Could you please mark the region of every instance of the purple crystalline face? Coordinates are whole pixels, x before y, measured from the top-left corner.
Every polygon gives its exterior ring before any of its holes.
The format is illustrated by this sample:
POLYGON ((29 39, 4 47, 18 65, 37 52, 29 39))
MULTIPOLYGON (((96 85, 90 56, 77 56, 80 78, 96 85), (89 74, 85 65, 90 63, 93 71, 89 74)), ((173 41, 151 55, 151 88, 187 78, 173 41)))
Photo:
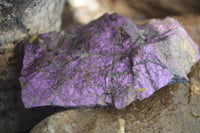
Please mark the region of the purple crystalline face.
POLYGON ((166 85, 174 83, 183 82, 187 79, 186 75, 189 71, 191 66, 199 59, 198 49, 196 45, 181 26, 176 21, 171 18, 163 20, 153 20, 146 24, 137 28, 129 18, 116 14, 106 14, 85 26, 68 31, 56 33, 56 32, 41 34, 36 38, 34 37, 29 40, 23 41, 18 46, 23 45, 25 52, 20 80, 22 88, 22 99, 26 108, 39 106, 54 105, 66 107, 91 106, 101 105, 102 106, 113 105, 118 109, 124 108, 132 102, 137 99, 141 100, 150 96, 157 90, 166 85))

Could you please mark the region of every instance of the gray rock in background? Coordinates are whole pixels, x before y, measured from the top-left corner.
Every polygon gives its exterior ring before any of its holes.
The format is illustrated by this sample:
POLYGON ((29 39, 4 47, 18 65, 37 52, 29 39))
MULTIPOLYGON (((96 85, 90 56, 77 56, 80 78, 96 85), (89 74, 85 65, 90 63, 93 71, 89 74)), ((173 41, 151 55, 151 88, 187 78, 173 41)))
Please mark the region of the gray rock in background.
POLYGON ((36 34, 43 33, 51 31, 57 31, 60 29, 61 23, 61 17, 63 9, 64 4, 65 0, 22 0, 12 1, 2 0, 4 1, 0 1, 0 30, 0 44, 11 42, 21 39, 25 37, 29 34, 36 34))
POLYGON ((64 6, 65 0, 15 0, 17 1, 11 0, 4 0, 0 1, 0 80, 15 79, 17 75, 17 70, 14 68, 13 63, 16 62, 15 50, 15 46, 17 46, 12 42, 16 41, 21 40, 24 38, 34 34, 44 33, 52 31, 59 31, 61 26, 62 20, 62 13, 64 6), (8 68, 7 65, 11 65, 8 68))

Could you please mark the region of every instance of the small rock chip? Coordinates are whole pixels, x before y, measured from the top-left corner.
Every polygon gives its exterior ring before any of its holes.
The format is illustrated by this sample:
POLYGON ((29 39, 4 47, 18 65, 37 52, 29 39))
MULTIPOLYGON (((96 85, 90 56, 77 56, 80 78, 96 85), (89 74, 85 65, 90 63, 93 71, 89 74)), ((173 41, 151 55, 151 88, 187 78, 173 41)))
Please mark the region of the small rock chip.
POLYGON ((119 129, 118 133, 125 133, 125 127, 126 121, 124 119, 120 118, 119 120, 118 118, 119 125, 119 129))

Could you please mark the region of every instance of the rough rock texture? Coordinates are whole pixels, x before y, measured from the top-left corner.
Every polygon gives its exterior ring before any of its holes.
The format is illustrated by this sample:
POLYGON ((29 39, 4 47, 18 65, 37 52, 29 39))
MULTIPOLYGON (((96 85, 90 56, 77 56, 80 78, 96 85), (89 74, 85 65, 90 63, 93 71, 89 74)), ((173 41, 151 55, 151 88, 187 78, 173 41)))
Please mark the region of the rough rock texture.
POLYGON ((19 75, 16 67, 14 66, 17 64, 15 64, 17 60, 16 61, 15 48, 16 45, 12 43, 5 43, 7 44, 3 44, 1 45, 0 43, 0 80, 16 79, 18 76, 19 75))
POLYGON ((43 33, 51 31, 57 31, 60 29, 62 12, 63 10, 64 0, 25 0, 9 1, 3 0, 1 1, 0 2, 0 13, 1 11, 0 18, 0 44, 16 41, 28 36, 28 34, 34 34, 43 33))
POLYGON ((193 66, 191 71, 188 75, 188 76, 190 80, 189 81, 190 87, 190 91, 193 95, 194 94, 200 95, 200 69, 199 71, 200 67, 200 62, 199 62, 194 66, 193 66))
POLYGON ((200 23, 200 16, 198 15, 187 15, 183 16, 173 16, 174 19, 178 20, 179 23, 180 21, 180 23, 186 30, 189 34, 199 47, 200 48, 200 25, 199 21, 200 23))
POLYGON ((15 65, 16 59, 15 50, 16 44, 12 42, 21 40, 24 38, 34 34, 45 33, 51 31, 56 31, 60 30, 61 24, 61 19, 63 7, 64 0, 19 0, 15 1, 7 0, 1 0, 0 3, 0 80, 5 80, 16 79, 17 73, 17 71, 14 65, 15 65), (6 67, 11 64, 11 67, 6 67))
POLYGON ((82 106, 109 105, 113 105, 118 109, 124 108, 132 102, 137 99, 141 100, 150 96, 157 90, 166 85, 176 83, 185 82, 187 78, 187 74, 194 63, 199 60, 199 53, 198 48, 183 28, 173 18, 167 18, 163 20, 152 20, 144 25, 137 27, 127 18, 117 14, 110 15, 107 14, 85 26, 73 30, 69 32, 50 33, 39 35, 38 37, 34 36, 29 40, 21 42, 19 46, 23 45, 25 52, 20 80, 22 88, 22 99, 26 107, 32 107, 50 105, 55 105, 67 107, 82 106))
MULTIPOLYGON (((139 133, 144 132, 153 133, 157 132, 166 133, 170 132, 171 133, 179 132, 190 133, 199 133, 200 129, 199 125, 200 123, 200 107, 199 109, 200 101, 200 95, 196 94, 190 93, 190 82, 185 84, 169 85, 157 91, 150 97, 141 101, 134 102, 129 106, 121 110, 117 110, 113 108, 107 107, 102 108, 100 107, 93 108, 71 109, 54 114, 49 117, 45 119, 33 128, 30 133, 36 133, 40 132, 45 133, 54 133, 58 132, 67 133, 75 133, 79 132, 86 133, 101 133, 103 132, 116 133, 120 131, 124 131, 126 133, 139 133)), ((199 76, 200 72, 200 61, 191 69, 191 73, 188 74, 189 79, 196 78, 195 80, 198 81, 200 80, 199 76)))

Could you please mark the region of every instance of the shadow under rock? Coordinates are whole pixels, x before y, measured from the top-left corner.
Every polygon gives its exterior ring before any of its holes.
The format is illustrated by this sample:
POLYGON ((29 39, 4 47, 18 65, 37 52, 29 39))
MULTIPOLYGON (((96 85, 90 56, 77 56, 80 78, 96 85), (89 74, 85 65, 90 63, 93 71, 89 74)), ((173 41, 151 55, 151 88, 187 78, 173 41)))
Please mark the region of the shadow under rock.
POLYGON ((60 107, 54 106, 50 106, 38 107, 27 109, 25 108, 21 99, 21 89, 19 79, 17 79, 15 80, 0 81, 0 133, 24 133, 29 132, 31 128, 37 124, 39 122, 48 116, 58 111, 63 110, 65 109, 60 107))

